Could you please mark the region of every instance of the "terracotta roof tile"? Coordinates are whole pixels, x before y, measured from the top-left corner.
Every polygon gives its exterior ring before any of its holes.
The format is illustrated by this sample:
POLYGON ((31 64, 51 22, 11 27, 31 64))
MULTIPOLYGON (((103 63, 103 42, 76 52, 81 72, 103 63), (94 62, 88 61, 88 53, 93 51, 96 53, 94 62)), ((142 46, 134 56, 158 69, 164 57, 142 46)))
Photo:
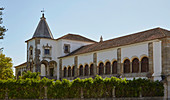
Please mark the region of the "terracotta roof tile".
POLYGON ((65 56, 63 56, 63 57, 75 55, 91 52, 97 51, 105 49, 109 49, 110 48, 122 46, 136 43, 152 40, 157 39, 163 38, 167 36, 169 37, 170 35, 170 31, 160 28, 155 28, 153 29, 152 29, 145 31, 133 34, 128 35, 121 37, 116 38, 109 40, 105 40, 107 41, 100 42, 85 46, 83 46, 76 50, 65 56))
POLYGON ((82 36, 74 34, 68 34, 66 35, 65 35, 55 40, 63 39, 74 40, 78 41, 91 42, 97 42, 95 41, 82 36))

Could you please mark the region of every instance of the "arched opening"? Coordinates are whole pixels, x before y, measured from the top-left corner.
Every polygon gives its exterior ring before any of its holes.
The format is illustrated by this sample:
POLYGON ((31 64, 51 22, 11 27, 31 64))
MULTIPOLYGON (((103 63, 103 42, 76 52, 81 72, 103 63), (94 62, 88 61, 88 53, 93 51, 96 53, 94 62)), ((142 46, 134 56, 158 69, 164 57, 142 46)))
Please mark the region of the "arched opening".
POLYGON ((67 68, 65 66, 64 71, 64 77, 66 77, 67 72, 67 68))
POLYGON ((104 64, 101 62, 99 65, 99 75, 103 75, 104 73, 104 64))
POLYGON ((48 61, 44 60, 42 61, 41 62, 41 76, 47 76, 47 69, 48 61))
POLYGON ((79 68, 79 76, 83 76, 83 67, 82 64, 79 68))
POLYGON ((124 73, 130 73, 130 60, 126 59, 124 62, 124 73))
POLYGON ((138 73, 139 71, 139 61, 136 57, 134 60, 133 58, 132 65, 132 72, 134 73, 138 73))
POLYGON ((110 71, 111 67, 111 66, 110 62, 107 62, 105 66, 105 71, 106 73, 104 74, 110 74, 111 69, 110 71))
POLYGON ((17 80, 19 77, 20 75, 21 77, 21 71, 18 71, 17 76, 17 80))
POLYGON ((85 71, 84 69, 85 75, 86 76, 88 76, 89 72, 89 66, 87 65, 85 65, 85 71))
POLYGON ((147 57, 143 57, 145 58, 142 58, 141 63, 141 72, 148 72, 149 70, 149 59, 147 57))
POLYGON ((73 66, 72 69, 72 77, 76 76, 75 75, 75 66, 73 66))
POLYGON ((112 74, 117 74, 117 61, 114 61, 112 64, 112 74))
POLYGON ((68 77, 71 77, 71 67, 69 65, 68 70, 68 77))
POLYGON ((94 75, 94 65, 92 63, 90 66, 90 75, 94 75))

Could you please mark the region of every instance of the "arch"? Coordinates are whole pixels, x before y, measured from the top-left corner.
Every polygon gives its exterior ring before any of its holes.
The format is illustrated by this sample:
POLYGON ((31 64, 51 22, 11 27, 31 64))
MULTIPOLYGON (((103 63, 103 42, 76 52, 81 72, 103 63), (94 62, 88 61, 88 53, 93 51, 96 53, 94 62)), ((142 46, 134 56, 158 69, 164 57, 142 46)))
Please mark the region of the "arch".
POLYGON ((148 57, 143 57, 141 61, 141 72, 148 72, 149 70, 149 61, 148 57))
POLYGON ((64 67, 64 77, 68 76, 67 75, 67 69, 68 68, 64 67))
POLYGON ((130 61, 131 60, 128 59, 124 60, 123 67, 124 65, 124 73, 130 73, 130 61))
POLYGON ((139 71, 139 59, 138 58, 134 58, 132 61, 132 73, 138 73, 139 71))
POLYGON ((111 65, 110 61, 107 61, 105 64, 105 74, 110 74, 111 70, 111 65))
POLYGON ((94 75, 94 64, 92 64, 94 63, 90 64, 90 75, 94 75))
POLYGON ((76 76, 75 75, 75 66, 73 66, 72 69, 72 77, 76 76))
POLYGON ((139 59, 138 58, 137 56, 132 56, 130 60, 131 63, 135 58, 139 59))
POLYGON ((112 74, 117 74, 117 61, 115 61, 117 60, 113 61, 112 66, 112 74))
POLYGON ((49 73, 52 78, 55 74, 55 71, 57 66, 57 62, 55 61, 50 61, 49 64, 49 73))
POLYGON ((149 57, 145 54, 144 54, 140 56, 139 61, 142 61, 143 58, 146 57, 148 58, 149 57))
POLYGON ((83 76, 83 65, 80 65, 79 68, 79 76, 83 76))
POLYGON ((122 61, 123 64, 124 62, 124 61, 128 59, 129 61, 131 60, 127 57, 124 57, 122 61))
POLYGON ((72 67, 68 66, 68 77, 71 77, 71 68, 72 67))
POLYGON ((17 76, 18 79, 20 75, 21 77, 21 71, 18 71, 17 76))
POLYGON ((104 65, 102 61, 99 65, 99 75, 103 75, 104 73, 104 65))
POLYGON ((86 64, 84 70, 85 68, 84 72, 85 76, 88 76, 89 72, 89 66, 90 65, 86 64))

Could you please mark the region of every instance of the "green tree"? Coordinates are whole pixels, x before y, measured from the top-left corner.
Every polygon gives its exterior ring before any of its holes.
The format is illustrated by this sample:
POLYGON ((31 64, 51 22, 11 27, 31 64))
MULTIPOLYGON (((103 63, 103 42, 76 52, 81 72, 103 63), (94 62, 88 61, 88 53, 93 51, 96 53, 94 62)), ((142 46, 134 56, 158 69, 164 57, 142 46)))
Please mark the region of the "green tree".
MULTIPOLYGON (((0 39, 3 39, 6 31, 8 30, 4 27, 5 26, 0 25, 0 39)), ((0 24, 2 24, 2 18, 3 20, 2 16, 3 12, 2 14, 2 10, 4 10, 4 8, 0 8, 0 24)), ((2 50, 1 46, 0 49, 1 50, 2 50)))
POLYGON ((38 71, 37 73, 35 72, 32 73, 31 71, 26 71, 28 72, 24 72, 22 76, 23 77, 19 77, 22 79, 26 79, 27 78, 39 80, 42 79, 40 77, 40 73, 38 71))
POLYGON ((2 80, 11 78, 15 77, 13 75, 12 65, 13 67, 12 60, 10 57, 5 57, 5 55, 4 54, 0 54, 0 80, 2 80))
MULTIPOLYGON (((3 39, 5 34, 4 33, 6 32, 6 28, 4 26, 0 26, 0 39, 3 39)), ((0 24, 2 24, 2 10, 4 10, 4 8, 0 8, 0 24)))

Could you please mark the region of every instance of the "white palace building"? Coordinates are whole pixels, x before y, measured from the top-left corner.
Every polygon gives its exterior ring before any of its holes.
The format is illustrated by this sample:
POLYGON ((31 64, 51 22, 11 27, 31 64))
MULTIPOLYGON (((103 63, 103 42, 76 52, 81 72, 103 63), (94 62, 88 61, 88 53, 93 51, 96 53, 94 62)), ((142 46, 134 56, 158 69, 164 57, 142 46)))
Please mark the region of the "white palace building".
POLYGON ((54 39, 43 13, 42 16, 32 38, 26 41, 27 45, 27 61, 21 65, 15 66, 16 70, 16 76, 20 76, 24 71, 39 72, 41 73, 41 77, 46 77, 52 79, 58 79, 60 80, 64 78, 72 80, 78 77, 82 79, 83 78, 94 77, 98 75, 102 76, 103 78, 108 77, 112 77, 112 76, 125 78, 129 79, 138 78, 148 78, 154 80, 162 80, 161 76, 170 76, 170 31, 160 28, 156 28, 124 36, 104 41, 103 42, 102 37, 99 42, 95 41, 79 35, 73 34, 68 34, 56 39, 54 39))

